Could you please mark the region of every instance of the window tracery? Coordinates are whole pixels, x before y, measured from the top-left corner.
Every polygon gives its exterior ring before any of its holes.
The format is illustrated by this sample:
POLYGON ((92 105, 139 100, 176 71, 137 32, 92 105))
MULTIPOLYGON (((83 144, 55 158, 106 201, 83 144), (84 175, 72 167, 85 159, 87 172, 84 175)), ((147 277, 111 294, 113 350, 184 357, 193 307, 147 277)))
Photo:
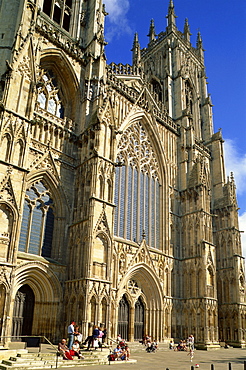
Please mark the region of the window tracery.
POLYGON ((141 290, 138 285, 136 281, 134 280, 129 280, 127 286, 127 288, 129 292, 131 295, 132 296, 136 296, 141 293, 141 290))
POLYGON ((115 235, 138 242, 145 232, 147 244, 155 248, 159 248, 159 233, 160 211, 160 188, 158 172, 158 164, 150 141, 141 123, 139 123, 129 126, 122 136, 118 146, 118 151, 117 161, 120 165, 116 167, 116 174, 115 203, 117 207, 115 219, 115 235))
POLYGON ((51 252, 53 232, 54 223, 53 202, 47 189, 41 181, 32 185, 26 192, 22 220, 19 244, 18 250, 20 251, 38 255, 45 257, 51 257, 51 252))
POLYGON ((37 99, 41 108, 46 110, 50 113, 60 118, 64 118, 64 109, 60 96, 60 92, 55 77, 52 72, 53 71, 46 71, 42 69, 41 68, 39 79, 38 95, 38 99, 37 99))

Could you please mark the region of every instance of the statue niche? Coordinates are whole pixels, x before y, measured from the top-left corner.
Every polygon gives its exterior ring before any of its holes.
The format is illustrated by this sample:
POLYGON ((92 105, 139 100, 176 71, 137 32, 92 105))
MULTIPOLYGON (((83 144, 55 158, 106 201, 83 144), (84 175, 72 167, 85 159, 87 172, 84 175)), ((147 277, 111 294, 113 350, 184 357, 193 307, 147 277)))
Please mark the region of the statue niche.
POLYGON ((0 206, 0 259, 1 261, 5 261, 7 260, 8 252, 10 244, 10 236, 12 231, 13 223, 13 215, 11 210, 5 203, 1 203, 0 206))

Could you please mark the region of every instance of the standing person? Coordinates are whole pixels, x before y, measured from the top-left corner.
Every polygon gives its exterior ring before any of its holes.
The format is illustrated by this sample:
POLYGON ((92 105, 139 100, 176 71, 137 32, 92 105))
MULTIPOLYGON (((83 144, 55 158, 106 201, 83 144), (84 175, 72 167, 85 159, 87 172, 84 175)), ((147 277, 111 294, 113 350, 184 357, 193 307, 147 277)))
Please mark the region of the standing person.
POLYGON ((190 348, 193 352, 194 350, 194 336, 192 335, 190 335, 187 340, 187 345, 190 351, 190 348))
POLYGON ((104 334, 102 328, 99 328, 99 332, 98 339, 99 348, 102 348, 102 342, 103 344, 102 339, 104 334))
POLYGON ((91 335, 89 336, 88 336, 84 342, 83 341, 82 345, 86 345, 87 343, 87 348, 88 349, 85 349, 89 351, 91 346, 93 345, 93 336, 91 335))
POLYGON ((74 336, 75 332, 74 329, 75 322, 73 321, 71 321, 70 325, 68 327, 68 347, 70 351, 72 348, 72 347, 74 340, 74 336))
POLYGON ((99 335, 99 330, 98 326, 95 325, 93 329, 93 334, 92 332, 93 339, 97 339, 99 335))
POLYGON ((194 355, 194 350, 190 347, 189 351, 187 355, 191 356, 190 357, 190 361, 192 362, 194 355))

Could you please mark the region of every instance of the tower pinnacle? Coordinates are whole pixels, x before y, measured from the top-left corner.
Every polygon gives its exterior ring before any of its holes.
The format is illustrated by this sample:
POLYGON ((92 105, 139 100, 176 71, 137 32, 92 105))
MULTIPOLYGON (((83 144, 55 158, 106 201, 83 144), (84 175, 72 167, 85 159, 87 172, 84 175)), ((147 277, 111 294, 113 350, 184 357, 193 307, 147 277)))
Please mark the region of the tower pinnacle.
POLYGON ((155 40, 156 35, 155 32, 155 28, 154 21, 152 18, 151 21, 149 30, 149 34, 147 35, 149 38, 149 43, 151 43, 151 41, 155 40))
POLYGON ((189 43, 190 41, 190 35, 191 37, 190 29, 187 17, 185 20, 184 31, 184 37, 189 43))
POLYGON ((204 53, 203 44, 200 31, 199 31, 197 35, 196 47, 200 57, 202 58, 204 57, 204 53))
POLYGON ((170 0, 169 5, 168 11, 168 15, 166 17, 168 21, 167 28, 168 31, 172 31, 176 29, 176 23, 175 18, 177 18, 177 16, 175 14, 174 5, 173 0, 170 0))
POLYGON ((136 32, 134 36, 133 48, 131 49, 132 53, 132 62, 133 66, 139 66, 141 62, 140 45, 138 38, 138 33, 136 32))

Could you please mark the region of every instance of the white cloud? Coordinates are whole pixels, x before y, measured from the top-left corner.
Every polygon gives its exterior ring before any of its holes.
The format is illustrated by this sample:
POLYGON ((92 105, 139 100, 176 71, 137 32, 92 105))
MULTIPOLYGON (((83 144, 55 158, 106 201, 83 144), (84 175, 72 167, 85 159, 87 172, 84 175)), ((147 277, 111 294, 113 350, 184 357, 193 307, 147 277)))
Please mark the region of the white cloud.
POLYGON ((229 176, 231 171, 232 172, 233 172, 236 184, 237 192, 240 195, 246 191, 245 182, 246 184, 246 154, 241 155, 238 150, 236 144, 233 140, 229 139, 225 139, 224 147, 225 161, 226 174, 229 176))
POLYGON ((226 174, 229 176, 231 172, 233 172, 235 180, 237 193, 243 204, 242 214, 239 217, 239 230, 245 232, 241 234, 242 248, 242 253, 245 258, 246 256, 246 212, 245 208, 246 190, 246 154, 240 154, 235 141, 230 139, 226 139, 224 145, 225 162, 226 174))
POLYGON ((114 37, 118 37, 123 34, 132 34, 132 31, 127 18, 127 13, 129 9, 130 5, 130 4, 129 0, 104 0, 104 5, 105 3, 107 13, 109 13, 107 17, 108 23, 106 28, 106 32, 105 37, 106 37, 106 41, 110 42, 114 37))

